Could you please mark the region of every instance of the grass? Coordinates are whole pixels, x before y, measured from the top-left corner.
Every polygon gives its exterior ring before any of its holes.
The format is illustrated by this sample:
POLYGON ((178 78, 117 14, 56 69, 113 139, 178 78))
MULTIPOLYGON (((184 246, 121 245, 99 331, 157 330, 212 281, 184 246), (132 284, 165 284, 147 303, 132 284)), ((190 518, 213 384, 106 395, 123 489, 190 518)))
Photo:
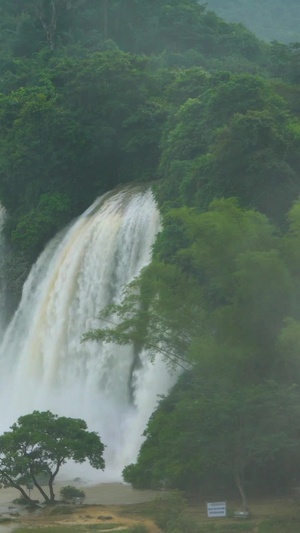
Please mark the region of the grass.
MULTIPOLYGON (((93 526, 89 525, 89 527, 83 525, 77 526, 60 526, 48 527, 34 528, 34 533, 85 533, 89 530, 89 533, 103 531, 110 531, 117 530, 122 524, 96 524, 93 526)), ((147 533, 149 530, 142 525, 135 525, 130 528, 126 529, 122 529, 122 533, 147 533)), ((32 533, 32 528, 22 528, 14 530, 14 533, 32 533)))
POLYGON ((296 533, 300 531, 300 519, 299 515, 295 516, 288 517, 286 516, 273 519, 266 520, 261 523, 258 530, 258 533, 296 533))
MULTIPOLYGON (((215 524, 217 523, 199 525, 198 533, 251 533, 255 531, 258 533, 295 533, 300 532, 300 516, 288 517, 284 516, 271 519, 263 520, 259 525, 257 530, 257 523, 245 523, 215 524)), ((69 526, 56 526, 50 527, 34 528, 34 533, 96 533, 100 531, 112 531, 122 526, 122 524, 104 524, 69 526)), ((130 528, 122 529, 122 533, 147 533, 148 529, 143 525, 135 525, 130 528)), ((14 533, 32 533, 32 528, 16 529, 14 533)))
POLYGON ((199 533, 251 533, 255 531, 256 524, 244 524, 237 523, 239 524, 225 524, 219 525, 213 524, 209 525, 209 524, 203 526, 199 526, 199 533))
MULTIPOLYGON (((52 527, 40 527, 34 528, 35 533, 71 533, 71 531, 74 533, 84 533, 85 529, 81 526, 56 526, 52 527)), ((32 528, 21 528, 15 530, 15 533, 32 533, 32 528)))
MULTIPOLYGON (((231 517, 216 520, 207 518, 205 504, 187 506, 181 515, 174 516, 170 529, 165 528, 171 533, 180 531, 180 533, 272 533, 300 533, 300 502, 296 502, 289 498, 276 499, 271 498, 263 500, 263 499, 252 502, 250 506, 253 516, 250 520, 239 520, 233 518, 234 510, 239 510, 239 502, 229 502, 228 508, 232 510, 231 517), (187 517, 185 522, 183 519, 184 514, 187 517)), ((129 515, 138 517, 147 516, 156 522, 165 506, 167 507, 171 504, 167 500, 164 502, 158 501, 128 506, 121 511, 123 516, 129 515)), ((168 516, 172 515, 172 511, 168 516)))
POLYGON ((107 524, 90 524, 85 526, 86 530, 90 531, 89 532, 93 531, 106 530, 106 531, 116 529, 116 528, 124 526, 124 524, 119 523, 109 524, 105 523, 107 524))
POLYGON ((190 508, 181 509, 180 500, 178 506, 176 506, 176 498, 172 500, 167 499, 161 500, 156 500, 152 502, 129 506, 121 512, 123 515, 138 516, 148 516, 160 527, 162 531, 168 531, 168 533, 198 533, 254 533, 257 523, 250 521, 241 521, 237 520, 234 522, 225 518, 222 522, 213 520, 212 522, 207 518, 205 509, 193 508, 193 512, 190 508))
MULTIPOLYGON (((36 533, 89 533, 112 532, 123 526, 122 533, 147 533, 147 528, 142 523, 131 526, 124 525, 125 517, 131 518, 137 522, 142 522, 143 518, 147 517, 154 521, 164 532, 172 533, 300 533, 300 503, 288 498, 276 499, 272 497, 268 500, 258 499, 250 505, 252 516, 250 520, 240 520, 232 517, 215 519, 207 518, 205 502, 200 502, 196 505, 187 504, 182 508, 180 496, 174 495, 170 498, 166 497, 150 502, 132 505, 127 505, 122 508, 118 508, 117 512, 119 523, 87 523, 76 525, 56 525, 49 523, 43 527, 34 527, 36 533)), ((60 506, 45 511, 44 518, 50 518, 51 513, 62 515, 59 519, 63 519, 63 514, 67 515, 78 510, 78 506, 60 506)), ((228 509, 234 511, 239 509, 239 502, 228 502, 228 509)), ((13 531, 15 533, 32 533, 32 529, 27 527, 13 531)), ((87 506, 83 506, 84 510, 88 512, 87 506)), ((86 519, 92 516, 85 515, 86 519)))

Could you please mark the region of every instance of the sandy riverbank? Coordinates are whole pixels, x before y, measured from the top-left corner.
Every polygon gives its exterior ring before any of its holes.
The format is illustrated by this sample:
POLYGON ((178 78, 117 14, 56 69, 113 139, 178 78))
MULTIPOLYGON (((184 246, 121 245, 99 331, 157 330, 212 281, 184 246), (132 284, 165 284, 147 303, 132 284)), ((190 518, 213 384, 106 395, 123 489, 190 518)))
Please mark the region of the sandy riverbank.
MULTIPOLYGON (((63 522, 67 524, 93 523, 99 521, 99 516, 105 514, 113 517, 111 520, 120 521, 118 514, 119 507, 133 504, 137 504, 153 500, 160 493, 150 490, 137 490, 128 485, 120 483, 106 483, 94 485, 72 480, 73 481, 61 481, 55 483, 55 490, 56 498, 59 499, 59 492, 62 487, 68 485, 72 485, 84 490, 86 496, 84 502, 87 506, 85 510, 79 506, 74 508, 74 513, 69 517, 64 518, 63 522)), ((0 524, 0 533, 9 533, 21 525, 37 525, 37 521, 42 525, 49 525, 49 518, 43 518, 39 516, 42 512, 29 512, 22 506, 18 506, 12 501, 20 496, 19 492, 15 489, 10 488, 6 489, 0 489, 0 516, 8 516, 18 513, 20 516, 14 518, 14 523, 6 525, 0 524)), ((42 502, 39 492, 35 489, 31 491, 31 497, 42 502)), ((149 531, 155 533, 159 530, 152 524, 148 524, 149 531)), ((135 523, 134 519, 127 518, 125 522, 131 523, 135 523)), ((52 517, 51 523, 59 521, 58 517, 52 517)), ((122 522, 124 522, 124 517, 122 517, 122 522)))
MULTIPOLYGON (((94 485, 85 483, 80 481, 73 481, 56 482, 54 488, 56 496, 56 499, 59 499, 59 492, 62 487, 68 485, 76 486, 76 488, 83 489, 86 495, 84 503, 90 505, 123 505, 140 503, 154 499, 159 493, 151 490, 138 490, 134 489, 129 485, 121 483, 106 483, 94 485)), ((9 488, 7 489, 0 489, 0 513, 2 513, 12 505, 12 501, 20 496, 20 493, 15 489, 9 488)), ((34 488, 31 492, 31 497, 42 502, 41 494, 34 488)))

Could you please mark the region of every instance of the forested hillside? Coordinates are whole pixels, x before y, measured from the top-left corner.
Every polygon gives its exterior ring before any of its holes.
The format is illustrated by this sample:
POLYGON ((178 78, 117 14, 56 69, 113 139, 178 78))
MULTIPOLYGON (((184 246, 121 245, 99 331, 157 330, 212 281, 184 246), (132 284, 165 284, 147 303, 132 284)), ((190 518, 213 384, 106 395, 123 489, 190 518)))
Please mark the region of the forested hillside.
POLYGON ((207 493, 225 488, 230 492, 235 483, 246 505, 246 493, 287 491, 291 483, 299 483, 300 327, 299 203, 300 185, 300 47, 276 43, 266 44, 240 24, 227 23, 195 0, 35 0, 16 2, 0 0, 1 27, 0 84, 0 198, 8 213, 5 231, 10 248, 6 266, 10 293, 17 299, 29 268, 50 237, 88 206, 94 198, 118 185, 133 182, 150 183, 163 217, 163 228, 155 244, 152 262, 128 290, 124 306, 106 310, 104 318, 117 312, 122 320, 116 329, 91 331, 88 338, 144 345, 153 353, 160 351, 173 364, 181 367, 182 376, 168 397, 162 399, 146 430, 146 439, 137 462, 125 468, 124 477, 136 486, 166 486, 207 493))
POLYGON ((207 0, 207 8, 216 11, 219 16, 230 22, 240 22, 246 25, 248 29, 256 33, 259 37, 268 41, 276 40, 285 43, 296 42, 300 42, 300 4, 297 0, 207 0))
MULTIPOLYGON (((1 1, 1 43, 0 70, 1 112, 0 197, 10 216, 6 231, 15 249, 8 266, 11 290, 19 292, 30 265, 50 237, 72 217, 81 212, 96 195, 122 182, 166 178, 163 188, 167 186, 169 172, 176 181, 180 164, 190 165, 184 172, 184 181, 193 180, 191 164, 204 165, 206 176, 221 157, 222 144, 230 160, 230 153, 224 143, 230 143, 229 136, 238 132, 230 131, 225 142, 225 129, 248 127, 229 123, 234 113, 246 110, 257 113, 246 118, 256 127, 254 122, 268 121, 273 132, 260 154, 265 166, 272 150, 277 150, 275 130, 283 119, 281 148, 272 165, 280 166, 288 182, 286 206, 297 189, 293 169, 298 157, 293 154, 297 124, 289 125, 288 109, 298 114, 298 88, 278 81, 268 83, 250 76, 282 77, 285 82, 297 83, 299 76, 299 50, 276 44, 268 46, 240 25, 227 24, 195 0, 165 2, 101 0, 35 0, 20 2, 1 1), (240 95, 229 94, 232 87, 241 84, 245 86, 240 95), (247 101, 247 91, 256 91, 257 101, 247 101), (184 133, 186 119, 190 130, 185 140, 176 138, 184 133), (179 141, 182 145, 172 162, 170 156, 179 141), (189 120, 189 113, 199 115, 199 121, 189 120), (286 101, 274 103, 279 93, 286 101), (189 154, 183 154, 187 141, 189 154), (203 103, 196 103, 203 94, 203 103), (231 75, 243 75, 231 80, 231 75), (221 141, 215 143, 216 134, 221 141), (281 161, 280 150, 285 159, 281 161)), ((214 173, 214 181, 223 179, 218 172, 214 173)), ((235 186, 228 193, 239 194, 235 186)))

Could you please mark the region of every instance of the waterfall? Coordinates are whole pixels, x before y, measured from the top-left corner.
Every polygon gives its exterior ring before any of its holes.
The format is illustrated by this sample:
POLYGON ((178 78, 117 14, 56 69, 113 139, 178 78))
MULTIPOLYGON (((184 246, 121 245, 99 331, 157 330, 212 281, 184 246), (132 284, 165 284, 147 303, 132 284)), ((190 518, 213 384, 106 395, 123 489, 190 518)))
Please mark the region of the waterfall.
MULTIPOLYGON (((141 435, 157 401, 157 395, 166 392, 172 380, 159 356, 154 364, 150 363, 146 353, 140 353, 139 364, 135 366, 135 355, 132 347, 90 342, 80 343, 82 334, 98 325, 97 318, 100 309, 111 303, 120 302, 124 286, 133 279, 150 260, 151 248, 159 227, 159 215, 150 190, 142 191, 131 187, 105 195, 99 199, 69 227, 52 239, 33 267, 24 287, 21 302, 5 333, 0 351, 1 371, 0 381, 1 413, 1 431, 6 430, 21 415, 37 410, 50 410, 56 414, 85 419, 89 430, 97 431, 105 445, 106 473, 94 471, 94 480, 120 480, 122 468, 135 460, 142 441, 141 435)), ((83 475, 90 477, 93 473, 84 465, 83 475)))
POLYGON ((0 338, 2 338, 5 326, 6 320, 6 298, 5 275, 5 260, 7 253, 7 246, 5 241, 3 229, 6 217, 6 212, 4 207, 0 203, 0 338))

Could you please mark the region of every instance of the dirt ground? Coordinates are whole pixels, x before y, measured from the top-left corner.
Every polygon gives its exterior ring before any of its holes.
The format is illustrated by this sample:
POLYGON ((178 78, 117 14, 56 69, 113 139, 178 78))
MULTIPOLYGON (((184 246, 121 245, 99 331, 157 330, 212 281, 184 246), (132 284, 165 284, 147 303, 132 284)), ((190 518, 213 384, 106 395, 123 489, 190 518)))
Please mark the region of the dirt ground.
MULTIPOLYGON (((17 505, 12 501, 20 495, 15 489, 0 489, 0 517, 11 517, 13 522, 0 524, 0 533, 12 533, 14 529, 22 527, 35 528, 35 527, 84 525, 88 526, 106 524, 110 526, 116 523, 116 529, 120 524, 124 528, 139 524, 145 525, 150 533, 162 533, 150 518, 140 513, 144 503, 152 501, 158 496, 162 496, 161 492, 136 490, 128 485, 120 483, 105 483, 98 485, 88 485, 84 486, 82 482, 78 481, 78 488, 83 489, 86 495, 83 505, 69 504, 72 508, 71 514, 53 514, 53 507, 40 506, 38 510, 29 512, 22 506, 17 505)), ((250 506, 253 516, 252 524, 256 527, 265 519, 280 516, 291 516, 300 511, 299 502, 291 498, 284 498, 280 499, 273 498, 263 500, 251 501, 250 506)), ((205 502, 198 501, 187 507, 188 514, 199 523, 204 524, 212 521, 207 518, 205 502)), ((239 510, 240 502, 228 502, 228 509, 239 510)), ((58 498, 60 488, 69 483, 55 484, 55 491, 58 498)), ((38 495, 33 492, 31 496, 36 500, 38 495)), ((220 524, 222 519, 217 519, 216 524, 220 524)), ((77 485, 74 479, 71 484, 77 485)))
POLYGON ((101 524, 109 523, 110 525, 115 524, 122 524, 122 528, 140 524, 146 525, 150 533, 160 533, 161 530, 148 518, 140 516, 137 518, 126 513, 125 517, 123 511, 124 507, 112 506, 88 506, 84 505, 76 507, 71 515, 49 515, 46 513, 39 516, 26 515, 19 518, 14 525, 14 528, 25 527, 42 527, 63 525, 67 526, 101 524))

